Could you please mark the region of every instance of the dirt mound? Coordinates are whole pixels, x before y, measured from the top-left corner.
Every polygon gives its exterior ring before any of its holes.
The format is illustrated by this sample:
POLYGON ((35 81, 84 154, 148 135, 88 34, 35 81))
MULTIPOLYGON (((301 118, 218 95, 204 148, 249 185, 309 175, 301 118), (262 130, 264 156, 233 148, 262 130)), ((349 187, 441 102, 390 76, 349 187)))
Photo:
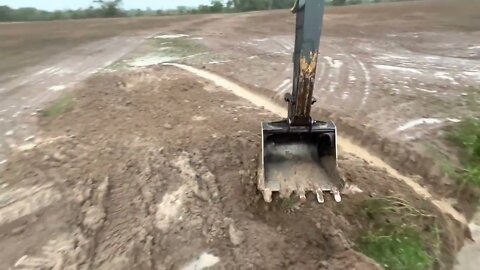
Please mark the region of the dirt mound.
MULTIPOLYGON (((438 244, 443 249, 438 254, 439 270, 452 265, 451 255, 460 245, 463 232, 427 202, 417 198, 402 182, 352 156, 341 156, 340 163, 343 174, 351 187, 340 204, 327 197, 325 205, 319 205, 312 197, 304 205, 293 199, 278 199, 267 205, 256 189, 256 169, 260 147, 259 120, 273 116, 206 82, 171 67, 159 67, 134 72, 98 76, 89 80, 71 97, 69 111, 39 119, 43 131, 34 144, 15 154, 6 165, 1 181, 9 184, 10 201, 1 200, 0 217, 7 213, 17 213, 7 220, 0 219, 0 242, 15 248, 0 251, 0 268, 50 267, 56 269, 164 269, 195 269, 211 266, 220 269, 373 269, 380 268, 372 260, 354 251, 360 232, 368 229, 372 223, 361 213, 368 198, 401 194, 415 208, 428 210, 434 216, 442 230, 438 244), (24 197, 25 192, 39 195, 24 197)), ((426 231, 431 223, 425 221, 426 231)))

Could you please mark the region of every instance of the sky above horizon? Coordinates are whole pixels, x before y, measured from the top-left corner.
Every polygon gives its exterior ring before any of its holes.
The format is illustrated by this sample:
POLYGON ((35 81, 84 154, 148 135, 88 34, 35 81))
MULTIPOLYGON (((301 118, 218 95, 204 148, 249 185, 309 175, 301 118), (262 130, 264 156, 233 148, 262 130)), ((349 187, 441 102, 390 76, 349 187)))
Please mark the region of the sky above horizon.
MULTIPOLYGON (((0 0, 0 5, 6 5, 13 8, 26 7, 34 7, 40 9, 52 11, 55 10, 86 8, 93 5, 93 0, 66 0, 62 1, 56 0, 0 0)), ((206 4, 210 3, 210 0, 123 0, 123 8, 128 9, 138 9, 136 8, 144 9, 148 7, 155 9, 173 9, 179 6, 195 7, 201 4, 206 4)))

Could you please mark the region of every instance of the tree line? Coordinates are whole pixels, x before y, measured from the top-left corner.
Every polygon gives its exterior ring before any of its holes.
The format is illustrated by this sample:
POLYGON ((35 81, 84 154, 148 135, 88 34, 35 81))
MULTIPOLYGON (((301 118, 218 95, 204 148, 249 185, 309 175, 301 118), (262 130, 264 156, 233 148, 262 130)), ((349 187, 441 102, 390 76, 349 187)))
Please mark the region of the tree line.
MULTIPOLYGON (((103 18, 143 16, 157 16, 187 14, 218 13, 235 12, 239 12, 274 9, 282 9, 291 8, 295 0, 230 0, 226 1, 216 0, 212 0, 209 5, 201 5, 194 7, 179 6, 175 9, 167 10, 153 10, 149 8, 143 10, 139 9, 133 9, 127 10, 122 8, 122 0, 95 0, 90 7, 84 9, 68 10, 46 11, 33 8, 21 8, 15 9, 8 6, 0 6, 0 22, 23 21, 40 21, 70 19, 103 18)), ((393 0, 326 0, 327 5, 338 5, 358 4, 365 2, 370 2, 391 1, 393 0)))

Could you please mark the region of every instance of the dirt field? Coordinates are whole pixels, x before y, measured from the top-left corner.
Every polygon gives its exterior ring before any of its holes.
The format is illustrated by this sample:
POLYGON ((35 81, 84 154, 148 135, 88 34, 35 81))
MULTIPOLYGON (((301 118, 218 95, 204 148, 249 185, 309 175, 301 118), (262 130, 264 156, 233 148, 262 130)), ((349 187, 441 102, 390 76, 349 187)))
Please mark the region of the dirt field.
POLYGON ((368 225, 355 212, 361 211, 362 203, 369 195, 384 196, 401 194, 416 207, 435 213, 445 231, 442 241, 446 253, 439 259, 448 266, 452 263, 449 253, 459 248, 463 235, 462 228, 417 197, 406 185, 353 156, 343 155, 340 159, 342 170, 350 184, 357 186, 363 192, 345 196, 341 206, 329 199, 323 207, 314 200, 303 206, 285 206, 281 200, 267 206, 255 190, 256 167, 259 150, 258 124, 250 121, 257 118, 274 119, 272 115, 211 84, 171 67, 160 67, 141 71, 99 76, 91 79, 76 92, 72 110, 56 118, 41 118, 42 133, 37 139, 36 148, 15 154, 8 163, 2 179, 12 189, 21 194, 4 193, 2 216, 2 243, 10 247, 2 256, 2 269, 14 264, 18 267, 68 267, 76 265, 82 269, 173 269, 185 267, 204 253, 221 258, 217 265, 224 270, 242 266, 246 269, 273 268, 310 269, 339 269, 338 264, 351 268, 372 269, 372 262, 350 249, 360 227, 368 225), (25 241, 35 240, 37 245, 26 245, 25 241), (343 260, 335 261, 335 256, 342 256, 343 260), (377 183, 373 189, 370 181, 377 183))
POLYGON ((406 223, 417 229, 433 269, 454 269, 456 253, 461 250, 456 269, 475 269, 478 245, 462 247, 467 238, 478 238, 478 221, 474 217, 466 230, 465 217, 473 217, 475 208, 469 197, 464 195, 457 203, 452 191, 455 184, 443 177, 435 157, 428 149, 432 145, 441 153, 452 152, 442 141, 441 130, 463 116, 478 115, 478 107, 473 108, 464 100, 478 98, 475 88, 480 84, 480 19, 471 7, 438 2, 373 5, 329 9, 326 17, 316 93, 318 101, 315 116, 331 118, 337 122, 341 136, 339 166, 348 185, 339 204, 329 197, 322 206, 312 198, 302 205, 295 199, 276 199, 270 204, 264 203, 255 186, 260 145, 259 122, 280 118, 271 107, 232 93, 234 82, 276 103, 290 89, 293 16, 283 11, 177 18, 146 19, 130 24, 120 19, 108 28, 101 20, 70 22, 61 28, 56 23, 16 24, 7 39, 18 43, 2 44, 7 51, 29 45, 19 37, 53 27, 62 29, 57 47, 51 52, 46 45, 30 63, 0 66, 0 134, 5 134, 0 140, 0 244, 9 248, 0 250, 0 269, 199 269, 210 267, 217 269, 385 269, 360 252, 366 234, 406 223), (213 82, 163 62, 178 62, 213 72, 231 81, 225 83, 213 82), (68 34, 73 24, 86 24, 73 48, 68 34))
MULTIPOLYGON (((125 41, 124 39, 132 36, 138 39, 142 36, 156 33, 161 29, 181 29, 185 23, 196 22, 203 21, 207 16, 186 16, 168 17, 151 17, 135 18, 71 20, 66 21, 11 23, 0 23, 0 56, 3 60, 0 64, 0 82, 2 82, 2 75, 7 74, 11 74, 19 69, 26 68, 39 64, 55 55, 82 45, 88 44, 94 41, 104 40, 108 40, 108 38, 117 37, 117 41, 109 46, 118 46, 125 41)), ((213 16, 208 16, 209 20, 213 16)))

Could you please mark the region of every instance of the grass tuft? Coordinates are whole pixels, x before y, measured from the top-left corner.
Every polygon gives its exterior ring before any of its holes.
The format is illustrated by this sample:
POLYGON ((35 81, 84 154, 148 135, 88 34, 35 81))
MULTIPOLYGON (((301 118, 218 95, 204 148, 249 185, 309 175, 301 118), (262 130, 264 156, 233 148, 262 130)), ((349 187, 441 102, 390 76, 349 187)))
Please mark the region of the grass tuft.
POLYGON ((419 232, 409 227, 400 228, 372 231, 368 233, 360 239, 358 247, 362 253, 370 257, 386 269, 397 270, 419 270, 430 269, 433 264, 433 260, 427 252, 424 246, 419 232))
POLYGON ((296 200, 292 198, 286 197, 288 198, 281 198, 281 202, 280 204, 282 208, 287 209, 292 209, 296 208, 297 204, 296 200))
POLYGON ((44 115, 48 117, 56 117, 64 113, 73 109, 74 102, 73 97, 72 95, 66 95, 55 102, 55 103, 45 110, 44 115))
POLYGON ((415 208, 408 202, 402 198, 391 196, 386 196, 367 199, 364 203, 363 208, 363 213, 369 221, 369 227, 361 237, 357 241, 357 249, 374 260, 386 269, 397 270, 422 270, 431 269, 435 261, 434 257, 438 257, 441 251, 437 248, 441 245, 439 231, 435 221, 435 217, 420 209, 415 208))
POLYGON ((167 55, 171 55, 175 56, 184 57, 199 53, 205 52, 205 47, 199 43, 196 42, 188 38, 180 38, 166 39, 158 38, 153 41, 152 45, 157 48, 162 50, 160 51, 167 55))
POLYGON ((451 168, 451 166, 444 166, 445 171, 452 177, 460 182, 460 190, 466 187, 480 187, 480 119, 474 118, 466 118, 456 125, 447 135, 448 140, 458 146, 460 153, 460 161, 463 167, 464 168, 451 168))
POLYGON ((434 216, 428 214, 424 211, 413 207, 410 203, 403 199, 398 197, 390 196, 371 198, 365 201, 364 210, 364 214, 369 218, 377 220, 377 223, 381 224, 381 223, 385 222, 389 224, 393 222, 400 223, 406 221, 406 218, 412 217, 417 218, 434 218, 434 216))
POLYGON ((478 111, 478 108, 480 104, 480 88, 471 87, 467 87, 464 93, 467 94, 462 97, 462 99, 463 105, 470 111, 474 112, 478 111))

